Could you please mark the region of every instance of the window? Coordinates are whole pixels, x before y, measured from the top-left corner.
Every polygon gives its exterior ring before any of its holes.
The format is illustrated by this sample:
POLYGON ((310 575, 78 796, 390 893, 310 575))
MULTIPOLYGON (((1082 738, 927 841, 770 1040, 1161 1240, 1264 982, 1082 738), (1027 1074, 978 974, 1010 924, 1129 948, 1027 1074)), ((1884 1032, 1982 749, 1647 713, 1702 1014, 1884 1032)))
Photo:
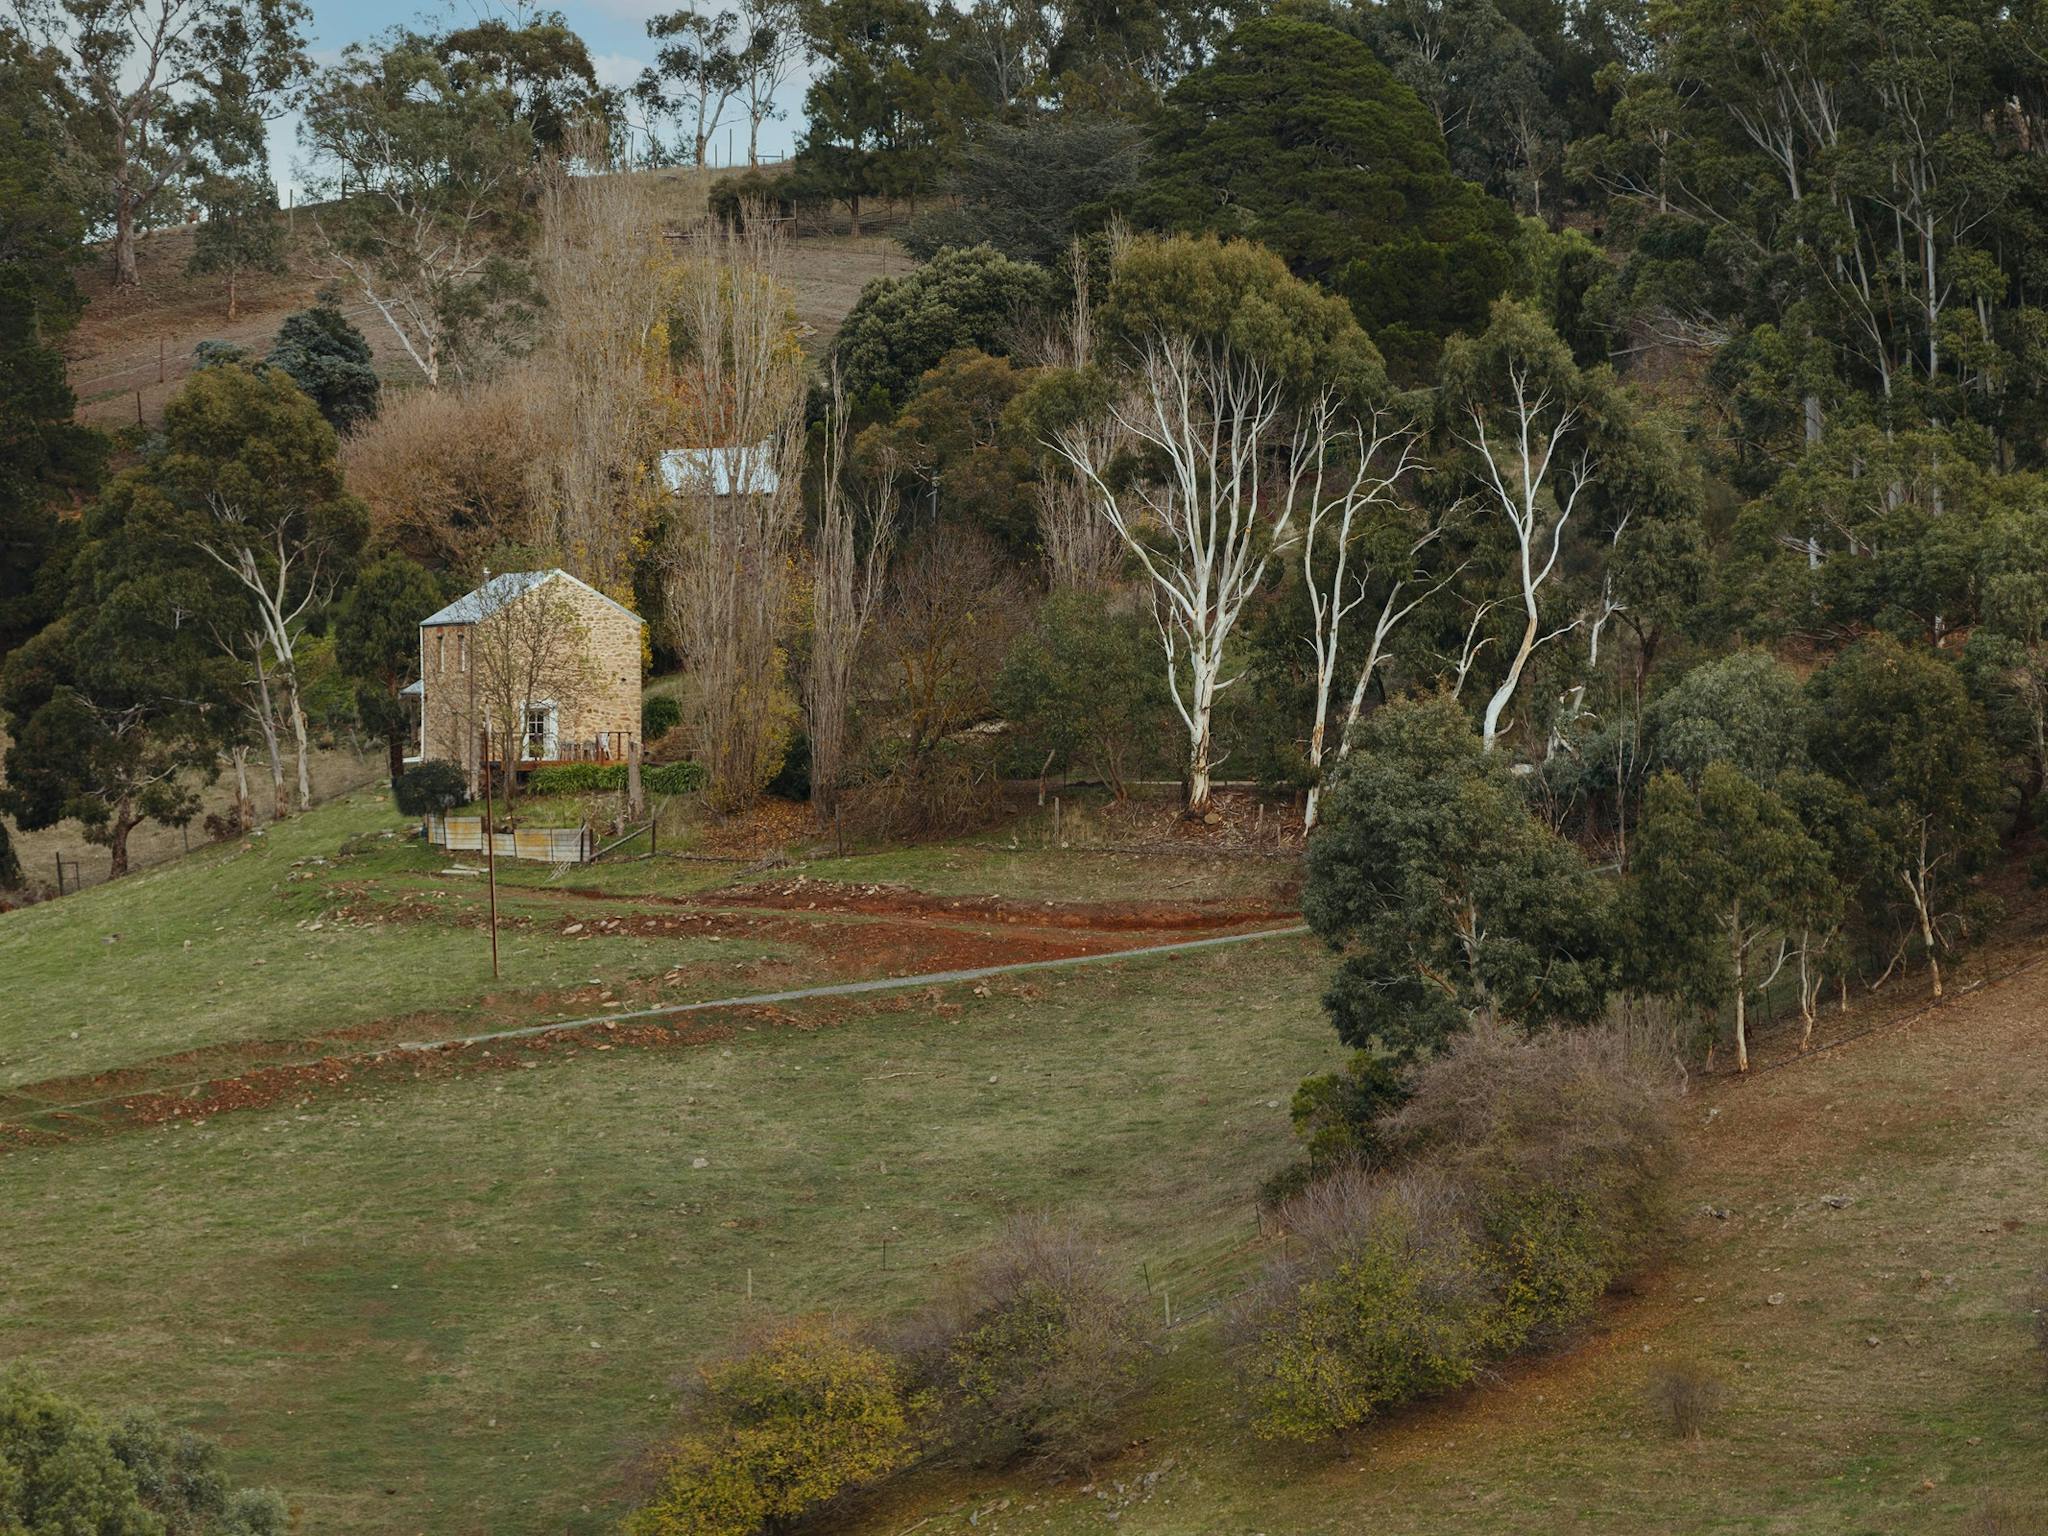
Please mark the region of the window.
POLYGON ((445 646, 446 634, 445 630, 437 629, 434 636, 435 644, 435 671, 442 671, 445 666, 445 646))
POLYGON ((465 673, 469 670, 469 631, 465 629, 457 632, 458 650, 458 661, 459 669, 465 673))
POLYGON ((524 737, 523 756, 529 759, 543 759, 552 756, 554 732, 554 708, 549 705, 529 705, 524 712, 524 737))

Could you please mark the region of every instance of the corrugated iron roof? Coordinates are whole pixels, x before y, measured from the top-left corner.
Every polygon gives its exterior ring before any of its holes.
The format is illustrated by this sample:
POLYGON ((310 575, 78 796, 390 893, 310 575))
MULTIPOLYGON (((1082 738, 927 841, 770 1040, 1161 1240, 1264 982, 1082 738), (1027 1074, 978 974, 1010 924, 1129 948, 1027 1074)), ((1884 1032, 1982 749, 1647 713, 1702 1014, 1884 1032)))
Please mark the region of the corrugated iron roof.
POLYGON ((421 627, 475 623, 497 611, 521 595, 557 578, 570 582, 597 596, 637 623, 646 623, 638 615, 565 570, 555 568, 551 570, 501 573, 492 577, 479 587, 450 603, 421 621, 421 627))
POLYGON ((740 493, 770 495, 779 487, 779 469, 773 444, 765 441, 750 447, 741 445, 683 448, 664 451, 661 456, 662 475, 670 490, 676 492, 700 486, 708 478, 713 495, 724 496, 740 493))

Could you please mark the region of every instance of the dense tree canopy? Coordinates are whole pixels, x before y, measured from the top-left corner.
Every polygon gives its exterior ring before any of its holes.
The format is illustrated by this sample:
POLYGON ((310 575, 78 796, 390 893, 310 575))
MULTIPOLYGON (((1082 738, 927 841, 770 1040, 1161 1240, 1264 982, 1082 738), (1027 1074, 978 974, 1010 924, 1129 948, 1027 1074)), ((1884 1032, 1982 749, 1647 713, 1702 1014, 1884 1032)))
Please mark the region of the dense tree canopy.
POLYGON ((1373 339, 1408 373, 1425 366, 1436 342, 1451 331, 1478 323, 1511 278, 1512 213, 1451 171, 1440 128, 1418 98, 1355 38, 1314 23, 1272 16, 1239 25, 1213 62, 1187 76, 1168 91, 1151 144, 1151 173, 1130 206, 1141 225, 1247 237, 1280 253, 1293 271, 1344 293, 1373 339))
POLYGON ((1482 747, 1461 708, 1444 698, 1391 705, 1368 718, 1353 752, 1332 773, 1321 826, 1310 845, 1303 912, 1316 933, 1345 955, 1325 1000, 1341 1040, 1406 1061, 1432 1054, 1476 1018, 1532 1030, 1595 1018, 1606 996, 1609 980, 1608 892, 1574 847, 1536 821, 1505 763, 1482 747))
POLYGON ((965 347, 999 355, 1011 351, 1021 323, 1050 297, 1052 279, 1042 268, 1012 259, 987 246, 941 251, 928 263, 903 276, 870 282, 843 324, 833 350, 845 390, 852 399, 864 402, 879 396, 888 403, 901 403, 922 376, 950 353, 965 347))

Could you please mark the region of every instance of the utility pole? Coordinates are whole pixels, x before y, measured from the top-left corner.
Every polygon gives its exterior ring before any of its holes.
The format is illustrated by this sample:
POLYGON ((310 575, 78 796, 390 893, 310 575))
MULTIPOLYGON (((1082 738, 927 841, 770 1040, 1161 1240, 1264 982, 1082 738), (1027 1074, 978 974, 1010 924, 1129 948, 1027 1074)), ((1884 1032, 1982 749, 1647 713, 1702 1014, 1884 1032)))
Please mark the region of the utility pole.
POLYGON ((499 979, 499 964, 495 872, 494 842, 489 728, 486 724, 483 730, 483 745, 482 762, 484 793, 484 841, 487 858, 487 877, 489 908, 489 924, 493 980, 499 979))

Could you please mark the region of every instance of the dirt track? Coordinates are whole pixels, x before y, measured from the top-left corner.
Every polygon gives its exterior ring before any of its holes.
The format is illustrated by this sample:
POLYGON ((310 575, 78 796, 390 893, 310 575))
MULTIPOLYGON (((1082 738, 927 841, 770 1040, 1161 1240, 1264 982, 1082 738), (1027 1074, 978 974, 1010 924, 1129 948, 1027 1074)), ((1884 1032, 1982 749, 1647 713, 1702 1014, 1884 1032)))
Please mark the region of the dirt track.
MULTIPOLYGON (((413 1077, 532 1064, 523 1055, 579 1048, 694 1045, 729 1036, 733 1017, 811 1028, 833 1019, 783 1012, 786 1004, 810 1005, 894 994, 893 1007, 917 991, 943 1014, 959 1008, 939 1001, 939 989, 1060 967, 1299 935, 1301 926, 1218 933, 1148 945, 1121 943, 1104 932, 963 931, 948 923, 844 922, 708 911, 684 916, 629 914, 561 921, 560 931, 579 937, 681 935, 716 930, 733 936, 793 938, 870 966, 898 951, 922 956, 966 954, 968 961, 925 969, 737 995, 629 1008, 610 984, 503 1001, 529 1016, 569 1007, 582 1015, 459 1035, 470 1015, 409 1014, 356 1026, 316 1040, 239 1043, 177 1053, 111 1071, 26 1085, 0 1096, 0 1144, 45 1144, 79 1135, 266 1106, 371 1078, 413 1077)), ((1174 932, 1177 926, 1243 927, 1246 909, 1159 909, 1167 924, 1154 929, 1108 924, 1113 933, 1174 932)), ((1084 909, 1104 920, 1130 919, 1144 912, 1103 906, 1084 909)), ((688 967, 667 971, 655 985, 685 981, 688 967)), ((877 905, 918 892, 871 897, 877 905)), ((1000 898, 971 898, 998 907, 1000 898)))

